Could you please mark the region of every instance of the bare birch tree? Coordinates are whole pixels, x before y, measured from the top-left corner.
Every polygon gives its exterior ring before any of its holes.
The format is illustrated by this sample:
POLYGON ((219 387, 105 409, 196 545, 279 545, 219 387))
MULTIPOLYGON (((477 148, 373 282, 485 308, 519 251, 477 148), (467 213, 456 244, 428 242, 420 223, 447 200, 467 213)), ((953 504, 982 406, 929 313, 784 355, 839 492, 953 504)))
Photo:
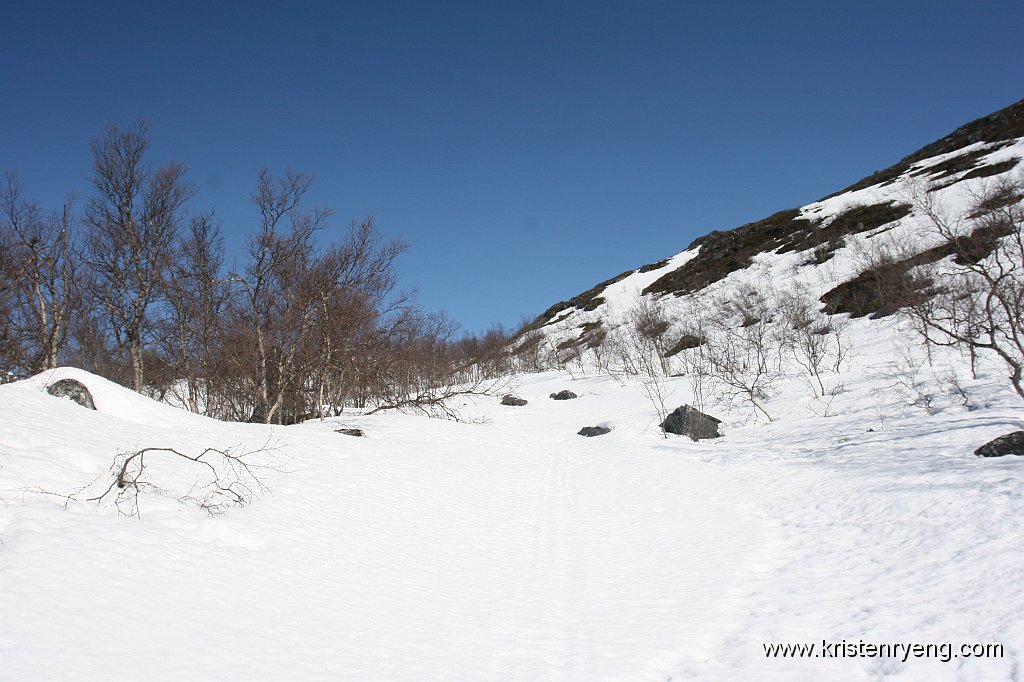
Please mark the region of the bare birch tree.
POLYGON ((92 143, 93 171, 90 179, 95 190, 86 207, 86 259, 96 276, 95 299, 103 309, 117 344, 127 348, 131 360, 133 389, 141 392, 145 381, 143 352, 153 331, 152 310, 162 293, 178 232, 184 205, 196 192, 184 179, 185 167, 174 161, 153 170, 144 159, 150 144, 148 123, 141 122, 125 130, 112 125, 92 143))
POLYGON ((1 338, 4 346, 7 364, 34 373, 55 367, 68 336, 71 316, 76 296, 76 282, 74 274, 76 259, 73 249, 73 220, 70 199, 59 212, 45 218, 38 204, 23 199, 23 186, 15 174, 8 173, 0 190, 0 274, 0 311, 3 315, 1 338))

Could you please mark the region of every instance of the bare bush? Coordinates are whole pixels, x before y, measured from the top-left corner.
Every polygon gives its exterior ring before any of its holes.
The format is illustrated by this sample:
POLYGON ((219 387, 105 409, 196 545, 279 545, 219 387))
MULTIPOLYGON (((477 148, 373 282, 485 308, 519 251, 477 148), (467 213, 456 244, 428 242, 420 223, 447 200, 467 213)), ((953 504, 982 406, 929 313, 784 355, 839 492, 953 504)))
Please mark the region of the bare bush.
POLYGON ((667 382, 669 371, 669 359, 666 355, 666 336, 671 325, 659 303, 650 296, 639 296, 628 317, 627 335, 631 366, 637 370, 645 396, 655 409, 659 423, 663 422, 668 414, 667 398, 670 392, 667 382))
POLYGON ((712 332, 712 318, 713 312, 706 298, 690 297, 680 316, 681 335, 676 345, 678 349, 675 355, 682 367, 682 373, 688 377, 693 394, 692 403, 698 411, 704 412, 709 395, 713 370, 712 354, 708 339, 712 332))
POLYGON ((145 493, 164 493, 163 487, 153 478, 147 462, 158 456, 177 458, 187 461, 196 473, 196 482, 177 499, 181 502, 195 505, 212 515, 249 503, 254 496, 267 490, 259 474, 266 466, 255 464, 252 460, 253 456, 267 451, 265 446, 259 449, 242 452, 232 449, 207 448, 197 454, 189 454, 171 447, 148 447, 118 454, 111 468, 112 478, 109 486, 100 494, 83 501, 101 503, 110 500, 121 515, 140 517, 139 496, 145 493))
POLYGON ((783 351, 787 342, 784 337, 788 332, 783 325, 774 324, 775 309, 771 290, 748 285, 737 288, 731 295, 719 298, 716 304, 717 312, 710 317, 706 344, 711 366, 710 374, 720 388, 720 398, 727 402, 743 401, 748 403, 768 421, 773 421, 765 402, 773 396, 784 375, 783 351))
POLYGON ((919 193, 915 198, 915 206, 925 217, 931 230, 942 240, 948 258, 917 268, 932 284, 928 297, 907 308, 905 312, 914 322, 928 344, 966 348, 971 355, 973 365, 975 353, 989 353, 999 358, 1008 370, 1011 384, 1019 396, 1024 400, 1024 204, 1024 178, 1018 177, 991 184, 973 194, 973 200, 965 211, 953 211, 939 203, 934 193, 919 193))
POLYGON ((777 295, 777 307, 782 323, 787 327, 784 341, 791 357, 801 369, 815 397, 823 397, 830 391, 826 388, 825 373, 838 372, 850 346, 844 333, 849 321, 836 315, 823 315, 818 309, 818 303, 806 288, 798 285, 777 295))

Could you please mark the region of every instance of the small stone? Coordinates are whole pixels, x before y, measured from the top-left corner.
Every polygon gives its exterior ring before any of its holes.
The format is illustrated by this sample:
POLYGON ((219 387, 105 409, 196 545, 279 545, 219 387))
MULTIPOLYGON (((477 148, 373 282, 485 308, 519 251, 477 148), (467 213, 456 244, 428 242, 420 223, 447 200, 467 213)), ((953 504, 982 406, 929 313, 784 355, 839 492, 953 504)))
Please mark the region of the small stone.
POLYGON ((509 394, 504 396, 501 401, 501 405, 512 406, 524 406, 529 402, 525 399, 523 399, 513 395, 509 394))
POLYGON ((577 394, 571 391, 567 390, 563 390, 558 392, 550 394, 549 398, 556 400, 566 400, 578 398, 577 394))
POLYGON ((335 432, 350 436, 361 437, 365 436, 363 430, 356 428, 341 428, 335 430, 335 432))
POLYGON ((588 437, 592 437, 604 435, 611 432, 611 428, 600 426, 590 426, 588 427, 584 427, 579 431, 577 435, 588 437))

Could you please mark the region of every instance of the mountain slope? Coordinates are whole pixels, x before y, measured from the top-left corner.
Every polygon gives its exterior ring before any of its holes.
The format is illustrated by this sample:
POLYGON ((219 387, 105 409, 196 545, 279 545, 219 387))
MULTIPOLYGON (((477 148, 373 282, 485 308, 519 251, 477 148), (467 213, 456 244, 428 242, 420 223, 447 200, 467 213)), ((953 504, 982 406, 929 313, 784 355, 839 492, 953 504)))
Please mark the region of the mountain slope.
POLYGON ((906 233, 921 231, 922 218, 912 205, 912 196, 922 183, 937 202, 961 208, 969 198, 968 192, 997 179, 1019 173, 1024 148, 1024 99, 999 111, 962 126, 949 135, 833 195, 803 207, 781 211, 761 220, 728 231, 714 231, 694 241, 686 250, 666 260, 622 273, 571 299, 552 305, 530 328, 542 328, 556 346, 572 339, 573 331, 607 318, 605 327, 621 323, 616 316, 628 302, 621 301, 622 291, 658 299, 699 293, 731 275, 772 260, 794 262, 805 268, 804 279, 827 281, 832 289, 851 277, 844 267, 835 277, 833 256, 843 250, 846 262, 863 241, 887 226, 906 233), (615 305, 607 306, 609 298, 619 295, 615 305))

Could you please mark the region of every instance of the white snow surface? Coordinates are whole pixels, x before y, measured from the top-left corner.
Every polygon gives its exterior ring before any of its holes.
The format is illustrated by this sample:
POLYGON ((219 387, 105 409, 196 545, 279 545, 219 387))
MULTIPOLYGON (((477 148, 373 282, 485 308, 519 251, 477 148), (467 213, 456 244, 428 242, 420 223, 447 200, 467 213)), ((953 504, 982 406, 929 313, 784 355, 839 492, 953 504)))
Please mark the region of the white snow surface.
MULTIPOLYGON (((398 414, 342 417, 287 427, 222 423, 168 407, 84 372, 66 369, 0 388, 0 680, 942 680, 1020 680, 1024 654, 1024 458, 980 459, 971 451, 994 436, 1024 427, 1019 400, 993 377, 970 384, 983 405, 971 412, 950 402, 931 416, 880 390, 880 380, 863 373, 837 400, 832 417, 822 417, 799 384, 771 404, 778 420, 755 425, 739 410, 725 412, 724 438, 698 443, 658 434, 656 412, 636 382, 556 372, 514 377, 526 407, 502 407, 496 398, 465 400, 462 423, 398 414), (267 490, 249 504, 212 517, 174 496, 201 474, 184 462, 152 460, 151 480, 167 492, 142 495, 139 519, 119 515, 113 505, 79 501, 110 485, 110 465, 117 452, 160 445, 194 453, 208 446, 255 450, 267 490), (1002 658, 934 658, 766 658, 763 644, 822 642, 1002 643, 1002 658), (44 385, 60 377, 78 378, 92 390, 98 412, 46 395, 44 385), (606 437, 582 438, 575 431, 598 423, 614 429, 606 437), (580 394, 577 400, 553 401, 547 395, 565 388, 580 394), (364 428, 365 439, 334 433, 340 427, 364 428)), ((686 402, 689 388, 682 378, 670 380, 674 403, 686 402)))

